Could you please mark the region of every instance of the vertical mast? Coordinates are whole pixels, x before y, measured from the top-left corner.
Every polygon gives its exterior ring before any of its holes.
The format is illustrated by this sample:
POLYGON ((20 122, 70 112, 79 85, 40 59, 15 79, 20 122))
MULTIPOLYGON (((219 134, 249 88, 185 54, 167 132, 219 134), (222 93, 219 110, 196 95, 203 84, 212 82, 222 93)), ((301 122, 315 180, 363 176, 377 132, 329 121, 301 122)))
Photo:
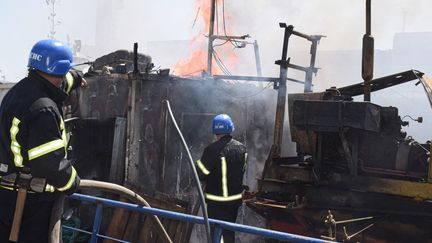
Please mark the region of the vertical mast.
POLYGON ((212 74, 212 67, 213 47, 213 42, 214 26, 215 12, 215 8, 216 0, 210 0, 211 2, 210 18, 209 25, 208 45, 208 49, 207 68, 207 73, 210 77, 212 74))
POLYGON ((371 101, 371 88, 370 83, 373 77, 374 53, 374 39, 371 33, 371 0, 366 0, 366 32, 363 37, 362 58, 362 77, 364 81, 364 101, 371 101))

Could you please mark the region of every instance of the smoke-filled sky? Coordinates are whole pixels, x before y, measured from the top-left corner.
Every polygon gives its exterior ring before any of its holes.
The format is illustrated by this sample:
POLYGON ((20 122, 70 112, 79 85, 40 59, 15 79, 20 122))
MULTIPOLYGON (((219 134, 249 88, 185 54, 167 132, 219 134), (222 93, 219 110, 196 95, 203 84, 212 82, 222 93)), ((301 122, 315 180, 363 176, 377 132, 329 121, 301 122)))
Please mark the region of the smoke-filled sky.
MULTIPOLYGON (((96 54, 103 54, 118 49, 132 49, 133 42, 140 42, 140 51, 145 52, 147 41, 188 40, 194 38, 203 26, 199 19, 192 25, 197 14, 196 2, 201 0, 182 0, 178 1, 162 0, 155 1, 145 0, 60 0, 56 5, 56 18, 62 22, 56 28, 56 38, 62 41, 80 39, 84 45, 96 46, 90 57, 94 59, 96 54)), ((364 0, 282 0, 225 0, 225 16, 232 35, 250 34, 253 40, 258 40, 263 61, 279 59, 282 39, 282 32, 277 25, 278 21, 293 24, 297 30, 310 34, 322 34, 328 36, 320 42, 319 50, 352 49, 361 49, 361 36, 364 32, 364 0)), ((0 68, 10 81, 15 81, 25 74, 25 68, 28 52, 35 41, 46 37, 50 30, 50 23, 48 19, 51 9, 44 0, 0 0, 0 30, 2 34, 0 49, 0 68)), ((397 32, 423 32, 432 31, 432 21, 430 21, 430 11, 432 7, 432 0, 372 0, 372 29, 377 49, 391 49, 393 36, 397 32)), ((264 68, 268 75, 278 75, 273 70, 264 68)), ((223 18, 220 12, 219 19, 223 18)))
MULTIPOLYGON (((318 47, 317 66, 322 68, 314 80, 316 92, 333 85, 341 86, 361 81, 361 57, 360 52, 363 35, 365 31, 365 0, 218 0, 218 15, 219 24, 215 31, 223 32, 223 23, 222 4, 224 3, 225 22, 228 35, 251 35, 250 41, 258 40, 264 75, 276 77, 280 74, 274 61, 280 59, 283 33, 278 26, 279 21, 294 25, 295 30, 308 34, 316 34, 327 35, 321 41, 318 47)), ((81 40, 83 47, 81 56, 91 60, 118 49, 132 49, 134 42, 138 42, 140 52, 154 56, 153 61, 155 65, 170 69, 180 58, 188 55, 187 41, 194 39, 202 44, 206 42, 205 36, 207 32, 202 16, 208 13, 209 0, 62 0, 57 1, 55 11, 58 24, 55 28, 56 32, 55 37, 63 42, 81 40), (148 43, 159 43, 161 47, 173 40, 182 40, 179 50, 175 49, 162 55, 155 54, 148 43)), ((414 68, 418 68, 427 73, 432 74, 432 63, 423 52, 423 48, 428 50, 428 54, 432 53, 431 43, 411 35, 409 45, 402 48, 405 52, 384 51, 393 49, 393 38, 396 33, 405 32, 432 32, 432 23, 431 18, 432 0, 372 0, 372 34, 375 39, 375 77, 414 68), (411 48, 415 49, 415 53, 410 53, 411 48), (405 58, 407 52, 411 58, 405 58)), ((47 37, 51 28, 49 19, 52 9, 47 3, 55 0, 0 0, 0 81, 3 74, 9 82, 16 82, 25 75, 28 54, 34 42, 47 37)), ((381 100, 393 106, 393 100, 397 99, 402 101, 401 113, 416 116, 421 116, 428 107, 421 108, 410 103, 420 95, 417 90, 413 93, 392 89, 389 95, 384 95, 381 100)), ((234 74, 255 74, 255 67, 253 49, 249 46, 245 48, 232 50, 237 56, 236 65, 227 66, 234 74)), ((308 58, 309 43, 294 37, 290 41, 289 54, 294 56, 291 62, 306 66, 308 58)), ((297 84, 289 87, 289 92, 299 92, 303 88, 297 84)), ((424 128, 429 130, 432 120, 432 116, 429 123, 424 123, 424 128)), ((431 35, 426 34, 427 40, 432 40, 431 35)), ((295 75, 295 71, 290 71, 289 75, 295 75)), ((427 138, 420 130, 419 135, 427 138)), ((222 56, 222 61, 229 58, 222 56)), ((302 73, 295 78, 303 77, 302 73)))

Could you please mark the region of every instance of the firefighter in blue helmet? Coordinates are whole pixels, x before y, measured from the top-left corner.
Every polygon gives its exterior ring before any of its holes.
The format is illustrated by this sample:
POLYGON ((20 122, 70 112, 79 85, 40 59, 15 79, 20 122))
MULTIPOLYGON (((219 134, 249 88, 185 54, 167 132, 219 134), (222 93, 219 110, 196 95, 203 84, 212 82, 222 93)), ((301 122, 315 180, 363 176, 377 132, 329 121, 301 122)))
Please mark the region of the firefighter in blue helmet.
MULTIPOLYGON (((229 116, 225 114, 221 114, 214 117, 212 129, 217 140, 205 148, 203 153, 201 159, 197 161, 198 172, 201 180, 204 180, 206 184, 205 191, 205 195, 208 213, 209 218, 217 219, 235 223, 239 206, 242 204, 243 178, 247 163, 247 156, 246 147, 241 143, 232 138, 231 134, 235 129, 234 124, 229 116)), ((223 229, 222 238, 225 243, 235 242, 234 232, 223 229)))
POLYGON ((72 194, 78 187, 80 179, 75 169, 67 158, 67 141, 62 110, 62 104, 70 91, 85 84, 82 73, 72 70, 73 65, 73 56, 69 47, 56 40, 46 39, 36 43, 31 50, 28 63, 29 72, 27 77, 18 82, 3 98, 0 109, 0 242, 9 242, 11 226, 14 221, 14 213, 19 204, 24 206, 23 214, 18 239, 13 240, 21 242, 44 243, 48 242, 49 222, 53 203, 58 193, 72 194), (25 192, 24 197, 17 197, 21 192, 25 192), (25 204, 20 204, 23 200, 25 204))

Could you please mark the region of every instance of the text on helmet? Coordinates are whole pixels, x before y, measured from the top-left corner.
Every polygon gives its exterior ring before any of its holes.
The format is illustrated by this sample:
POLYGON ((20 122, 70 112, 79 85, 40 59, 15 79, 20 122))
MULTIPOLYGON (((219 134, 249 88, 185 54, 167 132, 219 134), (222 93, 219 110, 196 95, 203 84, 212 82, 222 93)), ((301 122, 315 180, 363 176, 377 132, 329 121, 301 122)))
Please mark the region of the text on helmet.
POLYGON ((31 52, 30 54, 30 58, 34 60, 41 61, 42 59, 42 55, 35 53, 31 52))

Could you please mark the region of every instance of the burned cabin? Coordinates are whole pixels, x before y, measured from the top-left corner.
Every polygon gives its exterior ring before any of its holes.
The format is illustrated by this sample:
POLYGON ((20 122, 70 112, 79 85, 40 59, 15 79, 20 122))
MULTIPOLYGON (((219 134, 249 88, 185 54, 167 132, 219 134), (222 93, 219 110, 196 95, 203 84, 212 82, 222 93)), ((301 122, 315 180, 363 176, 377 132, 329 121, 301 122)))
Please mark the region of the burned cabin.
MULTIPOLYGON (((249 167, 245 178, 252 189, 256 188, 256 179, 259 175, 269 148, 275 109, 274 91, 249 82, 228 82, 206 78, 182 78, 169 75, 165 69, 149 73, 150 57, 140 54, 138 60, 140 72, 133 73, 131 52, 119 51, 96 60, 85 77, 89 84, 88 88, 76 90, 70 97, 67 110, 71 132, 72 157, 76 159, 76 168, 82 178, 106 181, 122 184, 144 196, 153 206, 197 215, 199 206, 197 186, 184 148, 167 110, 166 101, 170 103, 173 113, 187 143, 194 159, 199 159, 204 148, 214 140, 211 130, 211 121, 216 114, 227 113, 233 118, 236 126, 234 137, 247 145, 249 156, 249 167)), ((128 220, 122 223, 118 212, 113 212, 106 218, 115 218, 110 222, 104 222, 107 235, 142 242, 147 224, 141 219, 134 220, 141 223, 137 231, 125 233, 128 220)), ((185 242, 191 235, 192 227, 167 220, 163 220, 175 242, 185 242)), ((200 238, 206 234, 197 234, 200 238)), ((204 227, 197 230, 204 232, 204 227)))

